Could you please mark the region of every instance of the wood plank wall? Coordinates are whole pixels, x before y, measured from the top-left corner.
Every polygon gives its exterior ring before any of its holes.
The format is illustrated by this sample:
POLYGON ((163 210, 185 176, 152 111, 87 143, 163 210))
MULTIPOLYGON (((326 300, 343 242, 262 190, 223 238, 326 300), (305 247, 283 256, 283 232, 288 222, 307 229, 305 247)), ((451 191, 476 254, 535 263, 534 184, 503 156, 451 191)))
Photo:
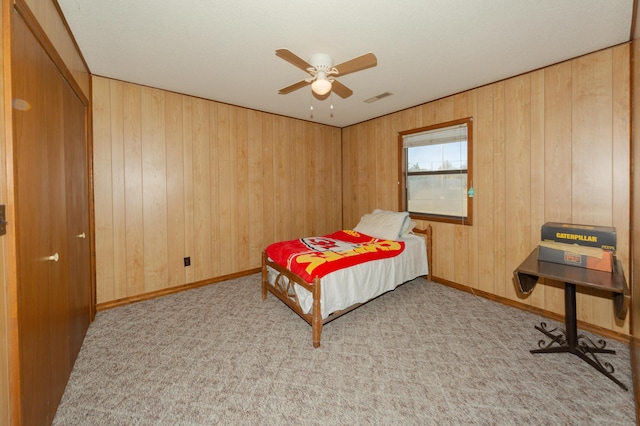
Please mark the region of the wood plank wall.
POLYGON ((341 176, 341 133, 339 128, 279 116, 100 77, 93 77, 94 159, 96 238, 97 300, 99 304, 237 273, 261 267, 261 250, 274 241, 328 233, 340 228, 342 223, 341 176), (191 257, 191 266, 183 267, 183 257, 191 257))
MULTIPOLYGON (((555 221, 615 226, 617 230, 618 255, 629 279, 630 166, 630 47, 625 44, 349 127, 343 129, 343 228, 354 227, 362 215, 376 208, 398 210, 397 132, 471 116, 474 128, 473 186, 475 190, 473 226, 434 223, 434 275, 439 278, 474 288, 564 316, 563 286, 559 283, 549 282, 538 286, 528 298, 520 298, 515 289, 512 272, 539 242, 541 225, 547 221, 555 221)), ((624 334, 629 333, 629 319, 623 322, 615 321, 610 295, 580 291, 577 300, 578 320, 624 334)))
POLYGON ((77 48, 74 40, 67 29, 67 25, 60 11, 56 0, 24 0, 34 15, 54 46, 75 80, 76 83, 86 97, 90 99, 90 74, 83 57, 77 48))

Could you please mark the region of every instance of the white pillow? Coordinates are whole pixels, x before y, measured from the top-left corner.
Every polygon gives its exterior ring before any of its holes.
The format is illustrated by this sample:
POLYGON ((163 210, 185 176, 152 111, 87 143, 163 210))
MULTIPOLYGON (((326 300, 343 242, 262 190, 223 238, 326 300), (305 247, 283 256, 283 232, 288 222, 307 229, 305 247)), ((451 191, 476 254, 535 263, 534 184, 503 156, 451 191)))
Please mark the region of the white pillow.
POLYGON ((354 229, 356 231, 376 238, 388 240, 398 240, 402 234, 403 229, 405 229, 405 222, 408 221, 408 212, 393 212, 376 209, 370 214, 365 214, 354 229))
POLYGON ((408 218, 406 218, 400 234, 401 238, 407 235, 413 231, 413 230, 417 225, 416 221, 411 220, 409 216, 406 217, 408 218))
POLYGON ((399 237, 403 237, 407 235, 412 232, 417 225, 417 223, 410 218, 408 212, 395 212, 384 210, 378 209, 374 209, 372 214, 377 214, 382 213, 394 215, 402 214, 406 214, 404 220, 402 227, 399 234, 399 237))

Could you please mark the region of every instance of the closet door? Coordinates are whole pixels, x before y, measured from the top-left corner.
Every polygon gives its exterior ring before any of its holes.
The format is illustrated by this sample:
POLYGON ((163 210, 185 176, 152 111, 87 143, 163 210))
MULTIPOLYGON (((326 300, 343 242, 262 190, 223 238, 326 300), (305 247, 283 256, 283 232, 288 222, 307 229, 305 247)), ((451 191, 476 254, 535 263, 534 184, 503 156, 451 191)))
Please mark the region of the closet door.
POLYGON ((35 424, 40 420, 44 423, 51 418, 51 404, 52 372, 50 318, 51 294, 50 268, 51 262, 48 257, 52 255, 49 217, 51 213, 47 207, 50 202, 47 132, 45 95, 47 91, 46 64, 48 59, 20 18, 14 13, 12 21, 12 85, 13 97, 14 167, 16 208, 18 325, 21 413, 23 424, 35 424))
POLYGON ((91 299, 90 251, 88 239, 89 207, 87 170, 87 109, 21 16, 15 10, 12 15, 12 65, 14 184, 15 193, 18 303, 17 309, 20 404, 21 424, 45 425, 52 422, 89 324, 91 299))
POLYGON ((68 251, 65 184, 65 150, 63 89, 65 84, 60 73, 49 59, 45 64, 45 141, 48 153, 47 166, 48 184, 41 187, 49 191, 48 205, 39 206, 48 212, 48 229, 50 244, 48 248, 48 258, 54 258, 47 261, 49 268, 49 286, 51 303, 49 308, 50 360, 52 371, 50 400, 53 407, 57 407, 66 385, 71 369, 69 314, 69 265, 71 260, 68 251))
POLYGON ((66 219, 67 227, 66 232, 68 257, 71 261, 67 263, 69 288, 68 295, 68 308, 70 341, 70 363, 72 366, 80 349, 90 321, 91 283, 89 232, 89 191, 87 178, 88 174, 87 129, 87 108, 76 95, 69 85, 65 82, 63 89, 65 172, 66 219))

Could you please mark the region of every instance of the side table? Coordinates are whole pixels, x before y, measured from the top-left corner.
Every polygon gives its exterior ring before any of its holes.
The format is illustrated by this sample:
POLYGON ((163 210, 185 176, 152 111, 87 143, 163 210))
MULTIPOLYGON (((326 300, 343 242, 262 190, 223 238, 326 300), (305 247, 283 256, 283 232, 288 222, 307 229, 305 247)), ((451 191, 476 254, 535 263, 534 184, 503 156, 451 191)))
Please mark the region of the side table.
POLYGON ((555 353, 566 352, 571 353, 579 357, 616 383, 625 390, 629 389, 613 375, 614 371, 613 365, 607 362, 602 363, 596 354, 604 353, 615 354, 615 351, 605 348, 606 344, 605 340, 599 340, 597 344, 586 336, 577 333, 576 307, 576 286, 588 287, 613 293, 614 312, 617 318, 622 320, 626 317, 629 303, 629 292, 620 261, 615 259, 612 273, 538 260, 538 251, 536 247, 514 272, 515 278, 521 292, 525 294, 532 292, 540 277, 565 282, 565 330, 557 329, 547 330, 547 324, 543 322, 535 328, 552 340, 547 345, 543 340, 539 341, 539 349, 530 350, 531 353, 555 353))

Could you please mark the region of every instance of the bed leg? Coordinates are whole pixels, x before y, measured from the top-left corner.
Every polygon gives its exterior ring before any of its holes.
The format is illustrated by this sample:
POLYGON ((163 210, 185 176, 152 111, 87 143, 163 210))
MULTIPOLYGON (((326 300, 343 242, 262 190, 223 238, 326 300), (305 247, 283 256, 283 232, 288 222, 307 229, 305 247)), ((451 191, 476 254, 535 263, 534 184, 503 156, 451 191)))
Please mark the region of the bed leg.
POLYGON ((323 324, 322 322, 321 303, 320 299, 321 291, 320 279, 316 277, 313 282, 313 287, 312 328, 312 332, 313 344, 314 348, 318 348, 320 345, 321 336, 323 324))
POLYGON ((263 250, 262 257, 262 299, 266 301, 267 295, 267 279, 266 258, 266 252, 264 251, 263 250))

